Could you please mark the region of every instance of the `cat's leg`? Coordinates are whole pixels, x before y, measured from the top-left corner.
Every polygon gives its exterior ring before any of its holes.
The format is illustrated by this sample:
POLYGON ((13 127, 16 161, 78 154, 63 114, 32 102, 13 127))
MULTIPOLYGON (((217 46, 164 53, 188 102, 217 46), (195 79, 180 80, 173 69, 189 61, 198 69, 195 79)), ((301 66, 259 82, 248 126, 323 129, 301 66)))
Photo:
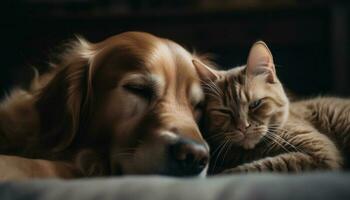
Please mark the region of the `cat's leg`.
POLYGON ((349 170, 350 166, 350 99, 334 98, 318 98, 304 102, 300 102, 306 106, 308 113, 307 117, 309 121, 313 123, 315 127, 316 127, 337 143, 338 146, 341 150, 344 156, 344 160, 345 162, 344 167, 349 170))
POLYGON ((311 100, 301 101, 294 104, 305 107, 306 112, 304 117, 325 134, 337 142, 339 146, 343 149, 350 149, 350 99, 332 98, 316 98, 311 100))
POLYGON ((290 152, 285 151, 275 156, 264 158, 229 169, 224 171, 224 173, 245 172, 262 172, 266 171, 283 172, 298 172, 314 170, 336 170, 342 168, 342 158, 340 153, 333 142, 324 135, 311 128, 306 126, 293 127, 296 132, 289 132, 281 137, 288 139, 279 143, 284 146, 293 145, 294 150, 290 152), (285 142, 288 141, 288 144, 285 142))
MULTIPOLYGON (((241 165, 234 168, 223 171, 223 173, 239 173, 246 172, 244 173, 253 172, 269 172, 267 171, 274 172, 299 172, 306 171, 314 169, 318 167, 312 157, 308 155, 298 152, 293 152, 291 153, 287 153, 283 154, 273 157, 269 157, 241 165)), ((337 165, 333 166, 330 165, 323 168, 335 169, 339 168, 337 165)))

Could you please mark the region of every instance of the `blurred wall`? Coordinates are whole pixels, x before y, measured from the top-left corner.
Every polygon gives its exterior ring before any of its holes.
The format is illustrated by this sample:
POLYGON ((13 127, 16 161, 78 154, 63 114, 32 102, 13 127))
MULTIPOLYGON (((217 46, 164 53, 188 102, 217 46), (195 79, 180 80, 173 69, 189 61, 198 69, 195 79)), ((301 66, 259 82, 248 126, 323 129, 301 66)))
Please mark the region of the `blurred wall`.
POLYGON ((253 42, 261 39, 268 43, 274 55, 278 73, 285 85, 297 94, 306 95, 328 94, 345 95, 350 95, 350 70, 349 57, 350 53, 349 30, 349 4, 345 1, 309 1, 287 0, 283 1, 271 0, 251 0, 245 1, 239 0, 205 1, 193 0, 145 0, 121 0, 117 1, 109 0, 20 0, 2 3, 1 12, 1 30, 0 37, 2 41, 0 75, 0 96, 16 85, 26 85, 33 75, 32 66, 37 67, 41 71, 45 71, 50 54, 56 51, 59 45, 79 34, 94 42, 102 40, 106 37, 126 31, 146 31, 162 37, 170 38, 189 49, 204 53, 213 53, 218 64, 224 68, 234 67, 245 63, 248 51, 253 42))

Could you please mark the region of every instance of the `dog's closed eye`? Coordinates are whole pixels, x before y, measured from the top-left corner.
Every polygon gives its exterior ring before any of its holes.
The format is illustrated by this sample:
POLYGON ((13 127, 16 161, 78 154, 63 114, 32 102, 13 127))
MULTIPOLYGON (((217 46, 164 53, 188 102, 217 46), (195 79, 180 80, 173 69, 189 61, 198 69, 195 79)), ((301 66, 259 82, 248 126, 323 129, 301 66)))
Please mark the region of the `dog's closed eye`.
POLYGON ((202 115, 202 111, 204 107, 204 101, 199 101, 201 102, 192 102, 192 104, 194 112, 194 116, 197 122, 199 120, 202 115))
POLYGON ((140 97, 144 98, 148 100, 152 99, 153 95, 154 97, 154 92, 153 90, 150 86, 137 83, 128 83, 124 85, 123 84, 123 88, 129 92, 140 97))

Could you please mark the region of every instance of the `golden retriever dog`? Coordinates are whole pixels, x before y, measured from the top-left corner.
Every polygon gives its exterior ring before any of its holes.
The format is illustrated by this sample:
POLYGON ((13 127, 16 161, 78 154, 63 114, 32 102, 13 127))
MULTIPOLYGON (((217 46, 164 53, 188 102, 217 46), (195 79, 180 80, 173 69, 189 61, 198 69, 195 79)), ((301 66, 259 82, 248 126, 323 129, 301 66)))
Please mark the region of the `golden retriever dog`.
POLYGON ((199 112, 198 105, 204 100, 198 76, 192 62, 196 57, 174 42, 142 32, 126 32, 97 43, 91 43, 81 38, 69 44, 50 72, 34 79, 31 87, 27 90, 15 89, 0 103, 0 179, 51 177, 72 178, 82 176, 140 174, 159 174, 175 176, 188 176, 205 175, 208 164, 209 149, 202 137, 196 122, 199 112))

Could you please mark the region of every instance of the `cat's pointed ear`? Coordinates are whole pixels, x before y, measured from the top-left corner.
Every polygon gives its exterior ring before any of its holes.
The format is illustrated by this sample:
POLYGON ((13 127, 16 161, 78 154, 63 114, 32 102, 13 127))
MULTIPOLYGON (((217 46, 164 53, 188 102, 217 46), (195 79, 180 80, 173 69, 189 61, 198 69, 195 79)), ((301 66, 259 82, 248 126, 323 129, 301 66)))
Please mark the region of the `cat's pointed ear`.
POLYGON ((276 81, 276 74, 275 67, 272 54, 267 45, 262 41, 257 41, 252 47, 249 53, 247 64, 246 72, 248 76, 255 76, 261 74, 267 74, 267 78, 266 80, 270 83, 275 83, 276 81))
POLYGON ((201 80, 205 82, 209 80, 210 81, 214 81, 218 79, 219 77, 219 75, 217 71, 211 68, 202 62, 196 59, 193 59, 192 61, 199 76, 201 80))

